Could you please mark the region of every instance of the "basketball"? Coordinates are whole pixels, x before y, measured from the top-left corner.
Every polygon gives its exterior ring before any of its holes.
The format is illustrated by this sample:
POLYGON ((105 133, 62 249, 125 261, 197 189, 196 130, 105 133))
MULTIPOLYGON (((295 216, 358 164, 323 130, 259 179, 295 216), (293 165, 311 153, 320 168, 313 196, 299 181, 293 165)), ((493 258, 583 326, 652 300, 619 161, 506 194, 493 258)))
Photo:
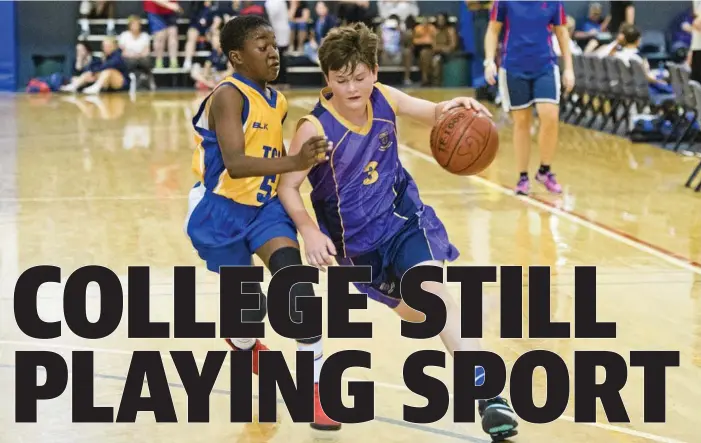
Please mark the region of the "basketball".
POLYGON ((498 132, 495 124, 491 118, 481 112, 460 106, 444 113, 433 127, 430 138, 431 151, 433 156, 440 166, 453 174, 466 176, 478 174, 487 168, 495 158, 499 145, 498 132))

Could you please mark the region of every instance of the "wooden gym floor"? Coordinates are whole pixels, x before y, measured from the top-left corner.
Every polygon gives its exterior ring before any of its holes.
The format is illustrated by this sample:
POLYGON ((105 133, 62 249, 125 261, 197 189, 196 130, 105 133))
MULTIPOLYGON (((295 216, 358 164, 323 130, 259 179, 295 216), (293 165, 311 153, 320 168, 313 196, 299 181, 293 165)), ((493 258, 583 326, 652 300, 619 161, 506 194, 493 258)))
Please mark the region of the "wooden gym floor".
MULTIPOLYGON (((39 342, 26 338, 14 323, 13 289, 18 275, 32 265, 60 265, 64 281, 75 268, 90 264, 105 265, 124 277, 128 265, 151 266, 152 320, 172 320, 172 270, 175 265, 198 265, 198 320, 218 320, 216 277, 207 273, 182 232, 187 193, 193 182, 189 164, 193 147, 190 120, 200 98, 193 92, 161 92, 154 95, 105 95, 98 98, 5 96, 0 99, 0 389, 4 394, 0 409, 0 442, 65 442, 198 441, 256 442, 361 441, 414 442, 489 441, 477 424, 451 424, 451 411, 442 422, 417 427, 401 422, 403 404, 422 406, 424 401, 403 388, 402 365, 410 353, 423 348, 443 349, 439 339, 416 342, 399 337, 399 319, 385 308, 371 302, 365 312, 354 313, 353 320, 372 320, 375 337, 372 341, 326 340, 326 354, 360 346, 373 352, 373 370, 350 371, 349 377, 375 380, 376 421, 360 425, 348 425, 338 434, 320 437, 303 424, 292 424, 284 411, 277 425, 241 425, 228 423, 230 383, 223 368, 211 397, 211 424, 155 424, 151 414, 142 414, 136 424, 86 425, 70 424, 70 386, 60 398, 39 405, 39 424, 14 424, 14 366, 16 350, 47 350, 60 353, 70 362, 70 350, 95 350, 96 404, 118 409, 132 350, 162 349, 179 421, 186 422, 186 396, 167 350, 191 350, 201 359, 206 351, 226 349, 220 340, 127 340, 125 320, 115 334, 98 342, 78 339, 64 326, 61 339, 39 342)), ((485 348, 501 354, 509 369, 518 356, 533 348, 557 351, 572 368, 574 350, 611 350, 628 357, 630 350, 680 350, 682 367, 667 371, 667 424, 643 424, 643 370, 630 369, 623 397, 631 424, 609 424, 599 406, 599 425, 574 423, 572 400, 562 418, 544 426, 522 422, 517 442, 695 442, 701 419, 701 241, 701 197, 682 186, 696 160, 577 127, 562 126, 560 147, 553 167, 564 187, 563 196, 550 196, 537 186, 531 198, 516 198, 510 191, 516 179, 509 118, 499 112, 494 116, 500 128, 501 149, 493 165, 481 177, 463 178, 448 175, 430 160, 427 127, 404 120, 399 121, 401 159, 419 183, 425 202, 435 207, 462 254, 457 264, 488 264, 547 265, 552 267, 551 294, 554 320, 573 321, 573 272, 576 265, 598 265, 598 319, 618 323, 616 340, 498 340, 498 285, 488 285, 485 291, 485 348)), ((61 286, 48 284, 40 290, 40 315, 47 320, 62 319, 61 286)), ((285 130, 288 139, 298 118, 315 104, 316 92, 289 91, 290 111, 285 130)), ((290 356, 295 344, 272 333, 265 342, 290 356)), ((436 100, 453 97, 460 91, 419 90, 415 94, 436 100)), ((543 404, 545 379, 541 371, 534 378, 536 404, 543 404)), ((452 387, 452 361, 445 370, 431 371, 452 387)), ((534 144, 532 171, 537 167, 537 148, 534 144)), ((98 305, 93 291, 88 306, 98 305)), ((317 291, 325 296, 323 280, 317 291)))

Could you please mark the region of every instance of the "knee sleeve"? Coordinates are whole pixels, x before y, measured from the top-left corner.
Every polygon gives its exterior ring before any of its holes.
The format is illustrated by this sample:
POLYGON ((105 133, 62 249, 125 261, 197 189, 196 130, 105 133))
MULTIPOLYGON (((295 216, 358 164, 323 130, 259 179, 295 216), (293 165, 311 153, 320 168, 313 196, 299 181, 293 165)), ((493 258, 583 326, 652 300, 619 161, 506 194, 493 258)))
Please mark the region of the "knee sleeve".
MULTIPOLYGON (((273 275, 278 271, 288 266, 297 265, 302 265, 301 253, 299 249, 292 247, 284 247, 275 251, 271 256, 269 260, 269 270, 273 275)), ((300 283, 293 286, 290 292, 290 317, 294 323, 302 323, 302 313, 296 310, 296 297, 304 297, 315 296, 312 283, 300 283)), ((308 344, 317 343, 322 337, 313 337, 311 338, 297 340, 301 343, 308 344)))
POLYGON ((242 294, 250 294, 257 293, 259 296, 259 310, 250 310, 246 309, 242 311, 241 317, 244 322, 260 322, 264 320, 267 313, 267 302, 266 297, 262 290, 260 283, 243 282, 242 285, 242 294))

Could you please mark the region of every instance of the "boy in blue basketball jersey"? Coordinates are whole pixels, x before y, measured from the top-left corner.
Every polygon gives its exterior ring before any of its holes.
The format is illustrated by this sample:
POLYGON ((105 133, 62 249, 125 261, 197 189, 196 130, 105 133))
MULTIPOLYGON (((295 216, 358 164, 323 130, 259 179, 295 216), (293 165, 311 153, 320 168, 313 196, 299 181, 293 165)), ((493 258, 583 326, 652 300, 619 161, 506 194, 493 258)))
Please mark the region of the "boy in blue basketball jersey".
MULTIPOLYGON (((371 284, 356 284, 357 288, 371 298, 386 305, 408 322, 423 322, 423 314, 409 307, 401 298, 399 286, 403 273, 418 265, 443 266, 445 261, 454 261, 460 253, 450 242, 444 226, 432 208, 422 203, 416 183, 399 161, 396 116, 403 115, 433 126, 440 115, 451 107, 466 106, 490 114, 481 104, 470 98, 462 97, 438 104, 410 96, 393 88, 377 83, 377 57, 378 37, 363 24, 333 29, 319 48, 320 64, 328 86, 321 91, 319 102, 310 114, 301 119, 290 147, 290 155, 298 152, 309 137, 326 136, 332 148, 329 161, 307 169, 283 174, 278 189, 279 198, 303 237, 308 264, 319 267, 333 264, 332 257, 341 265, 372 266, 371 284), (299 189, 307 177, 312 185, 311 199, 318 226, 306 210, 299 189)), ((425 281, 422 288, 441 297, 448 311, 446 326, 440 336, 449 352, 480 349, 478 340, 463 340, 460 336, 460 311, 444 284, 425 281)), ((506 399, 498 397, 478 403, 483 429, 496 440, 516 435, 517 420, 506 399)), ((485 374, 481 367, 475 373, 475 384, 482 384, 485 374)))
MULTIPOLYGON (((323 137, 311 137, 291 157, 285 154, 282 126, 287 113, 287 103, 285 97, 266 85, 278 76, 280 60, 273 30, 268 22, 257 16, 242 16, 229 21, 221 31, 221 46, 236 72, 223 80, 203 102, 193 120, 197 144, 192 161, 192 167, 199 180, 190 192, 188 212, 185 229, 199 255, 206 263, 209 270, 218 273, 221 266, 246 266, 252 264, 252 255, 256 253, 273 275, 284 267, 302 264, 295 226, 278 200, 276 193, 280 173, 303 170, 326 161, 327 143, 323 137)), ((323 430, 337 430, 341 425, 329 419, 321 409, 318 391, 318 382, 323 356, 320 336, 298 340, 298 350, 314 352, 315 402, 315 419, 311 426, 323 430)), ((251 338, 232 338, 226 340, 233 350, 253 352, 252 371, 258 375, 258 352, 268 350, 259 340, 251 338)), ((242 321, 262 321, 266 313, 266 299, 259 284, 243 284, 242 293, 259 294, 259 310, 243 310, 242 321)), ((296 284, 291 290, 291 298, 315 296, 310 284, 296 284)), ((293 322, 300 323, 302 315, 292 307, 289 314, 293 322)))

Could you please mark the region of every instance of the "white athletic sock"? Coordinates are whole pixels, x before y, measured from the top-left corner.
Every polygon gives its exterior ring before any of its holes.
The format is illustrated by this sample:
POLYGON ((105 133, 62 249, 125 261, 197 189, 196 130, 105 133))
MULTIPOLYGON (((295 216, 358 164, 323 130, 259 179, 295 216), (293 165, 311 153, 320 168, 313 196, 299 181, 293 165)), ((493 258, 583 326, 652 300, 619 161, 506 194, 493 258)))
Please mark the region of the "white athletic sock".
POLYGON ((114 31, 115 27, 115 20, 113 19, 108 19, 107 24, 107 30, 110 31, 114 31))
POLYGON ((89 23, 88 19, 83 18, 85 19, 80 19, 80 24, 82 32, 87 33, 89 33, 89 23))
POLYGON ((231 341, 232 342, 234 346, 241 350, 247 350, 252 349, 256 342, 256 339, 252 338, 232 338, 231 341))
POLYGON ((318 384, 323 360, 323 347, 322 340, 320 340, 313 344, 307 344, 297 343, 298 347, 298 351, 310 351, 314 352, 314 382, 318 384))

